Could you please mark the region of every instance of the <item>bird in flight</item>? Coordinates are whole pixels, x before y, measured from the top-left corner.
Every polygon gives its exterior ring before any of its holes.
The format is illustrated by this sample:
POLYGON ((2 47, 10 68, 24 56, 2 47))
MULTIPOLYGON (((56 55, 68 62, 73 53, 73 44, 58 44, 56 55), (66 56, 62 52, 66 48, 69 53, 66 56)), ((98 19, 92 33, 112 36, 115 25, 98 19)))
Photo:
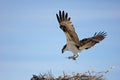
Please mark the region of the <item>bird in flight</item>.
POLYGON ((58 26, 62 29, 66 36, 67 42, 63 47, 62 49, 62 53, 64 53, 64 51, 71 51, 73 54, 73 56, 69 56, 68 59, 71 59, 76 60, 76 59, 79 55, 82 50, 91 48, 92 47, 97 43, 98 43, 103 40, 106 36, 106 32, 97 32, 99 33, 96 32, 92 37, 81 39, 83 40, 79 40, 77 33, 76 34, 75 29, 70 19, 72 18, 68 17, 68 13, 66 13, 63 11, 59 11, 58 15, 57 13, 56 15, 58 22, 60 26, 58 26))

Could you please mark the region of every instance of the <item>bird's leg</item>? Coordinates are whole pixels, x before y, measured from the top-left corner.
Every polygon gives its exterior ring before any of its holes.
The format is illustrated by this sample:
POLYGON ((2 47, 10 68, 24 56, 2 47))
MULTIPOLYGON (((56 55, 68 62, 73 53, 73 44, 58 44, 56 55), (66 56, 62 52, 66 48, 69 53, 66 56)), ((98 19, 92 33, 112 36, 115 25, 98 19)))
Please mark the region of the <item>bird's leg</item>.
POLYGON ((76 54, 78 55, 69 56, 68 59, 71 59, 76 60, 76 58, 80 55, 76 54))
POLYGON ((79 55, 78 54, 73 57, 77 58, 79 55))
POLYGON ((73 60, 77 60, 76 59, 79 55, 78 54, 73 56, 73 60))
POLYGON ((68 59, 73 59, 75 57, 73 56, 69 56, 68 59))

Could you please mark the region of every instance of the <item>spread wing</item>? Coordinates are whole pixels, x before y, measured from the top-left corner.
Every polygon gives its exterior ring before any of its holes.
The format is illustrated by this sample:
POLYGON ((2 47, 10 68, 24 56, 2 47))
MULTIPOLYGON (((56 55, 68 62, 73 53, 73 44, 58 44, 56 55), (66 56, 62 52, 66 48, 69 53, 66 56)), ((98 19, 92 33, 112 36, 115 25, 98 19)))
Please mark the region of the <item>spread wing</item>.
POLYGON ((80 49, 88 49, 95 45, 97 43, 98 43, 103 40, 106 36, 106 32, 98 32, 100 33, 95 33, 93 37, 87 38, 80 40, 80 45, 81 45, 80 49))
POLYGON ((70 20, 70 17, 68 17, 68 13, 66 13, 63 11, 61 12, 60 10, 58 15, 57 13, 56 16, 59 23, 61 29, 62 29, 66 36, 68 42, 72 42, 78 45, 79 45, 79 39, 77 34, 76 33, 72 23, 70 20))

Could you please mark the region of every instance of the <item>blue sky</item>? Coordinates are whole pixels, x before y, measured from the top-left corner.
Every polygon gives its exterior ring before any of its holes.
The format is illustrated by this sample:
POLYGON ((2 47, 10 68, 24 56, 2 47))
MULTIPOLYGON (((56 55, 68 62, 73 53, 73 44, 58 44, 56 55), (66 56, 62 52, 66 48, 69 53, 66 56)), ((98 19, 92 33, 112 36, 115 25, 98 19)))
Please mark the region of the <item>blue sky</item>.
POLYGON ((54 75, 55 73, 55 76, 61 75, 63 71, 64 71, 69 74, 73 72, 85 72, 91 69, 91 68, 96 71, 102 71, 107 69, 112 66, 115 66, 115 69, 114 69, 106 75, 106 79, 109 80, 117 80, 119 79, 120 69, 120 47, 119 43, 120 39, 119 35, 120 33, 120 1, 118 0, 82 0, 26 0, 0 0, 0 77, 1 75, 0 80, 28 80, 32 77, 32 73, 33 74, 39 75, 39 73, 45 73, 51 70, 54 75), (106 31, 108 35, 107 36, 100 44, 98 44, 92 48, 91 49, 82 51, 77 61, 72 61, 65 58, 73 54, 70 52, 65 52, 63 55, 61 52, 62 46, 66 43, 66 39, 64 33, 60 30, 59 25, 56 19, 56 14, 60 10, 64 10, 69 13, 69 16, 73 19, 71 19, 74 25, 80 39, 82 39, 86 37, 90 37, 96 32, 102 31, 106 31))

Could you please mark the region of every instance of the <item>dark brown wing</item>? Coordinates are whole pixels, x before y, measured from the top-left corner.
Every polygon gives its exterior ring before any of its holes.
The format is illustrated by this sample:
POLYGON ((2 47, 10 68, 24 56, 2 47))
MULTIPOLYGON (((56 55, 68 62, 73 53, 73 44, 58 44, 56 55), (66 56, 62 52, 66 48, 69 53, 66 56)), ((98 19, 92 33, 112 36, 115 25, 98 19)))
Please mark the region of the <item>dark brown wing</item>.
POLYGON ((70 17, 68 17, 68 13, 66 13, 63 11, 59 11, 59 14, 56 14, 57 19, 60 25, 61 30, 62 29, 66 36, 68 43, 70 41, 76 43, 74 44, 79 44, 79 39, 77 34, 76 33, 71 21, 70 22, 70 17))
POLYGON ((100 33, 95 33, 93 37, 83 39, 80 41, 80 45, 81 45, 80 49, 88 49, 95 45, 97 43, 98 43, 103 40, 106 36, 106 32, 98 32, 100 33))

